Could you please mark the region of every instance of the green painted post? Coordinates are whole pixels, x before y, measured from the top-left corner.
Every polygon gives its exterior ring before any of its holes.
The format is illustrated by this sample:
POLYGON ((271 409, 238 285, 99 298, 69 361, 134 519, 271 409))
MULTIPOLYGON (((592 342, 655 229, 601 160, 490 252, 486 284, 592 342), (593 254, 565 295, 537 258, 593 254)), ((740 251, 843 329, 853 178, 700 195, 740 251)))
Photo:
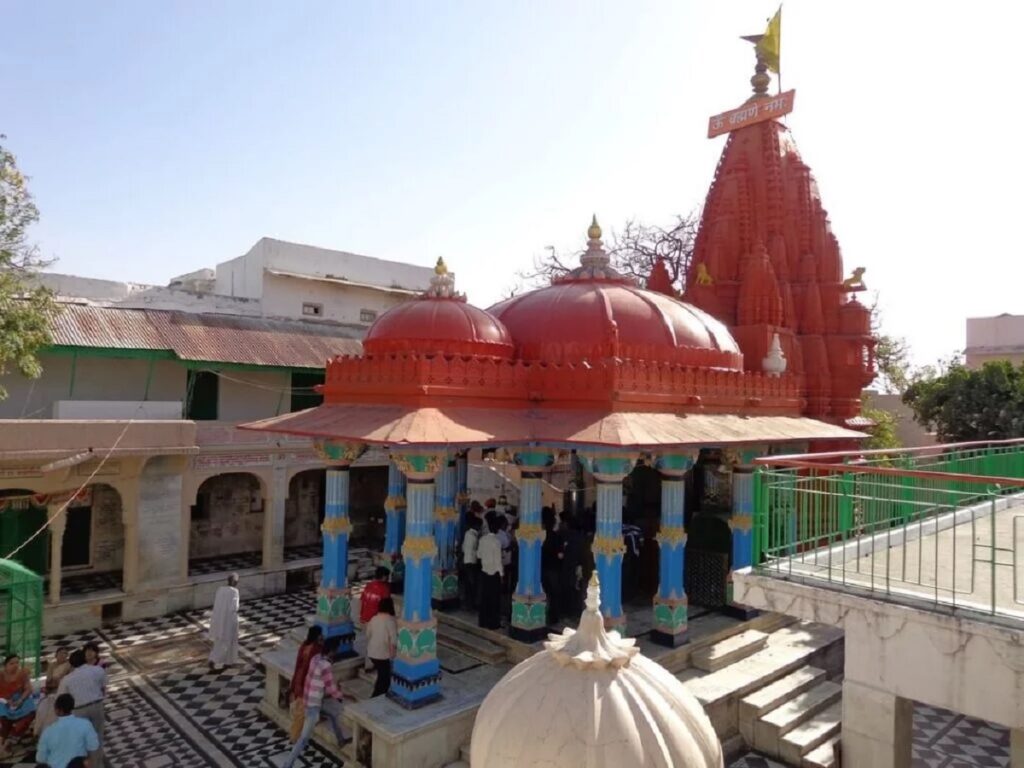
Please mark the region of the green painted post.
POLYGON ((148 366, 143 399, 144 401, 148 401, 155 362, 155 357, 150 357, 148 366))
POLYGON ((77 361, 77 350, 72 355, 69 387, 68 396, 69 400, 73 397, 76 373, 77 361))

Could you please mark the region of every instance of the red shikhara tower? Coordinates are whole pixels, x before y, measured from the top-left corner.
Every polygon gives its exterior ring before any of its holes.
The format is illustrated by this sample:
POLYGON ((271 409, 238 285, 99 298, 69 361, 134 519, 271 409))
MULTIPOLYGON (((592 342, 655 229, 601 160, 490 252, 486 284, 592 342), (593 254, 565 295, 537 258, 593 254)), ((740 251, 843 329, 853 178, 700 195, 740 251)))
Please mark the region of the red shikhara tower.
POLYGON ((807 415, 843 424, 860 413, 860 391, 874 379, 874 343, 870 327, 870 312, 854 295, 864 289, 859 270, 845 280, 841 252, 810 169, 802 160, 789 131, 775 116, 791 108, 793 92, 775 97, 766 95, 768 78, 761 60, 753 78, 754 96, 728 122, 740 126, 730 131, 707 196, 683 299, 727 323, 743 353, 746 370, 761 371, 774 335, 778 334, 789 372, 802 376, 807 415))

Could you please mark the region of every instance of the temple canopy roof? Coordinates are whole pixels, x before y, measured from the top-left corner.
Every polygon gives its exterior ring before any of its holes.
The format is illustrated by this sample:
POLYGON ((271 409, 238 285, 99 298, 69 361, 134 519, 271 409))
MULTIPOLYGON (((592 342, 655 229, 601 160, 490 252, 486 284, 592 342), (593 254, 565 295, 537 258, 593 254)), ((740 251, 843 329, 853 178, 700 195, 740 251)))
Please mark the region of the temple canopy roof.
POLYGON ((250 424, 242 428, 296 434, 321 439, 336 439, 380 445, 440 445, 479 446, 541 442, 558 444, 605 445, 647 449, 687 445, 719 445, 739 443, 771 443, 816 440, 859 439, 863 433, 804 417, 770 416, 740 416, 729 414, 677 414, 558 409, 497 409, 462 407, 412 407, 395 405, 331 404, 250 424))

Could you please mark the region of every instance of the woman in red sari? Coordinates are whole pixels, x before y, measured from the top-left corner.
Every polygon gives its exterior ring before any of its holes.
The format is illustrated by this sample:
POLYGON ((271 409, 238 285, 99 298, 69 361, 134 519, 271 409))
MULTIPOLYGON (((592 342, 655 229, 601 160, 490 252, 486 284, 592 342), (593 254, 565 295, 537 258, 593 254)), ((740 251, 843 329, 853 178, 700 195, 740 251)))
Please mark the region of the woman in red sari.
POLYGON ((301 645, 297 653, 295 667, 289 690, 291 702, 292 726, 291 725, 292 742, 297 741, 302 729, 304 716, 303 693, 306 679, 311 660, 322 649, 322 628, 318 626, 313 626, 309 628, 306 640, 301 645))
POLYGON ((10 755, 10 743, 25 734, 31 726, 35 716, 36 704, 31 678, 28 670, 22 667, 19 657, 15 654, 10 654, 5 657, 0 677, 0 758, 10 755))

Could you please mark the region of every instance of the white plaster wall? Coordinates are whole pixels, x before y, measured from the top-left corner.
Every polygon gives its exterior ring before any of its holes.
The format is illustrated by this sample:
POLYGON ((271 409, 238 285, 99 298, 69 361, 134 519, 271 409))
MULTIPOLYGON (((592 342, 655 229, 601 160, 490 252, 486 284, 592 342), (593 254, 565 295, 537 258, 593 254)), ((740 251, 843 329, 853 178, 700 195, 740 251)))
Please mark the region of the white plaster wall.
POLYGON ((218 295, 241 298, 260 299, 263 293, 262 283, 265 265, 264 258, 264 239, 260 239, 246 254, 216 265, 215 291, 218 295))
POLYGON ((301 473, 291 480, 285 508, 284 543, 286 547, 302 546, 316 544, 322 540, 319 528, 319 516, 323 501, 320 492, 320 487, 324 472, 315 470, 301 473))
POLYGON ((966 322, 966 362, 969 367, 979 367, 985 362, 990 360, 1009 359, 1018 363, 1024 360, 1024 315, 1005 315, 981 318, 968 318, 966 322))
POLYGON ((302 315, 303 303, 316 303, 322 305, 323 314, 318 319, 367 327, 373 322, 361 320, 361 309, 372 310, 380 314, 408 298, 402 295, 394 295, 363 288, 280 276, 267 273, 264 280, 263 308, 268 316, 311 319, 302 315))
MULTIPOLYGON (((54 401, 63 400, 99 400, 142 401, 150 362, 145 360, 104 358, 79 356, 75 365, 74 390, 70 397, 72 359, 70 355, 44 355, 40 358, 44 371, 39 379, 29 380, 18 374, 9 374, 1 379, 8 392, 8 398, 0 401, 0 418, 52 418, 54 401)), ((160 401, 184 400, 187 370, 176 361, 162 360, 154 363, 149 393, 149 400, 160 401)))
POLYGON ((432 268, 312 246, 287 242, 263 237, 250 253, 259 252, 265 268, 271 268, 311 275, 332 276, 354 281, 389 287, 399 287, 411 290, 425 290, 433 273, 432 268))
POLYGON ((99 572, 118 570, 122 568, 124 560, 124 528, 122 520, 122 501, 118 492, 110 486, 97 485, 92 488, 92 570, 99 572))
POLYGON ((1024 629, 871 599, 847 592, 822 588, 751 573, 749 569, 734 574, 735 599, 739 604, 840 627, 845 631, 845 679, 900 697, 951 710, 1013 728, 1024 728, 1024 629))
POLYGON ((219 383, 218 406, 218 421, 241 421, 274 416, 280 404, 280 413, 287 413, 290 407, 290 374, 285 372, 269 371, 237 371, 230 370, 222 372, 219 383))

